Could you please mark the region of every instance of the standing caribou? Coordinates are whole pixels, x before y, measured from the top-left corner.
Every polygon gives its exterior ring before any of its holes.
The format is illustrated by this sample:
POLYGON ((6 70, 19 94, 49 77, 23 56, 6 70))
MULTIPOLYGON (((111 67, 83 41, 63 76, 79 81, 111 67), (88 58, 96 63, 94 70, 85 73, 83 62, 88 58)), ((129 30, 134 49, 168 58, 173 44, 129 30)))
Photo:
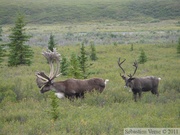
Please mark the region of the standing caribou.
POLYGON ((68 79, 64 81, 60 81, 54 82, 54 79, 60 75, 59 73, 60 65, 60 54, 54 49, 53 51, 47 50, 49 51, 44 51, 42 54, 47 60, 50 66, 50 73, 48 77, 44 72, 37 72, 36 75, 37 77, 36 82, 39 88, 41 93, 44 93, 48 91, 53 90, 55 91, 55 95, 59 98, 61 98, 66 97, 71 99, 74 98, 83 98, 85 92, 89 92, 95 90, 99 91, 101 93, 104 89, 108 80, 108 79, 105 80, 101 78, 83 79, 85 80, 75 79, 68 79), (56 67, 53 66, 56 65, 56 67))
POLYGON ((162 79, 154 76, 140 77, 142 78, 133 77, 135 74, 138 67, 138 63, 135 61, 133 65, 135 68, 134 73, 131 75, 130 73, 127 78, 127 75, 126 77, 125 71, 122 67, 122 65, 121 67, 122 63, 127 59, 124 59, 121 63, 120 61, 120 57, 118 60, 118 64, 120 68, 123 72, 124 74, 122 75, 121 73, 120 75, 125 82, 125 86, 128 87, 130 87, 133 93, 134 99, 136 103, 137 99, 137 95, 138 93, 140 99, 141 97, 142 92, 152 91, 151 92, 151 93, 156 95, 159 96, 158 89, 159 80, 160 80, 162 79))

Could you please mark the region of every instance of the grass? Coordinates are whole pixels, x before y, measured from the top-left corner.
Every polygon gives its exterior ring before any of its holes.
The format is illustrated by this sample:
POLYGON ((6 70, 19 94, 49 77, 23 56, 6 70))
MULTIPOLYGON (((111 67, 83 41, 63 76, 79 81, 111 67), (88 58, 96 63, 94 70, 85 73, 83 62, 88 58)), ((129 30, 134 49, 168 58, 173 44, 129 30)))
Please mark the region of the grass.
MULTIPOLYGON (((49 68, 45 60, 41 54, 43 48, 39 46, 32 46, 35 53, 33 63, 30 67, 26 66, 20 66, 11 68, 4 65, 2 65, 0 74, 1 76, 0 80, 1 82, 0 91, 7 95, 1 100, 0 107, 0 134, 11 134, 15 135, 22 134, 53 134, 78 134, 123 134, 123 128, 137 127, 174 128, 180 127, 179 121, 180 119, 180 94, 179 88, 180 88, 178 75, 180 62, 179 57, 176 53, 176 45, 174 44, 158 45, 148 44, 134 44, 134 51, 130 51, 131 45, 115 45, 96 45, 98 60, 94 62, 90 70, 96 73, 89 77, 101 77, 105 79, 107 78, 110 80, 104 92, 100 94, 96 93, 87 93, 84 100, 79 99, 72 102, 67 99, 59 100, 58 105, 59 118, 54 123, 49 112, 51 108, 51 100, 49 97, 50 93, 40 94, 35 82, 36 77, 34 73, 39 70, 43 70, 49 73, 49 68), (157 98, 150 93, 143 93, 142 100, 135 103, 132 98, 132 93, 127 92, 129 90, 124 88, 124 83, 119 74, 121 72, 117 64, 118 57, 126 58, 126 62, 123 65, 127 73, 133 72, 132 62, 139 57, 141 48, 145 51, 148 59, 144 65, 140 64, 136 74, 138 77, 150 75, 154 75, 162 78, 159 87, 160 98, 157 98), (13 92, 15 94, 6 94, 9 93, 13 92)), ((69 58, 72 52, 78 53, 80 50, 80 46, 68 45, 70 46, 58 46, 58 51, 69 58)), ((69 77, 61 76, 55 80, 64 80, 69 77)), ((86 50, 89 51, 90 46, 86 46, 86 50)))

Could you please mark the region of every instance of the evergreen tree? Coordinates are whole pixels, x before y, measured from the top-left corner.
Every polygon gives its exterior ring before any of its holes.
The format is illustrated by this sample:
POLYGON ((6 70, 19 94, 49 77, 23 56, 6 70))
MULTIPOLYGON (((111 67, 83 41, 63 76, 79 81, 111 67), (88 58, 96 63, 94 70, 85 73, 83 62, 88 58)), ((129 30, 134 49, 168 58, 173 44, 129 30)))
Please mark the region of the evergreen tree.
MULTIPOLYGON (((4 45, 0 44, 0 63, 2 63, 3 59, 4 58, 2 58, 4 53, 3 46, 4 45)), ((0 41, 2 41, 2 37, 1 39, 2 35, 2 28, 0 26, 0 41)))
POLYGON ((52 106, 50 113, 52 118, 54 122, 58 119, 59 115, 58 108, 59 107, 58 103, 58 99, 54 94, 53 92, 50 96, 51 100, 51 108, 52 106))
POLYGON ((50 38, 48 44, 48 49, 52 51, 53 51, 53 48, 55 48, 55 44, 54 37, 51 33, 50 38))
POLYGON ((131 44, 131 49, 129 50, 133 51, 134 49, 133 44, 131 44))
POLYGON ((177 48, 177 53, 180 54, 180 39, 179 37, 177 48))
POLYGON ((16 66, 21 64, 25 64, 30 65, 31 63, 31 59, 33 56, 33 52, 30 47, 30 46, 23 44, 29 40, 30 36, 28 36, 25 32, 25 26, 24 19, 23 15, 19 14, 18 13, 17 18, 15 24, 15 25, 11 30, 12 32, 9 37, 11 42, 7 45, 9 45, 9 57, 8 62, 9 66, 16 66))
POLYGON ((84 74, 86 70, 86 68, 85 64, 88 58, 87 59, 85 48, 84 43, 80 44, 82 45, 80 49, 80 56, 78 57, 80 64, 81 69, 84 74))
POLYGON ((0 44, 0 65, 3 61, 4 53, 5 52, 4 47, 4 45, 2 44, 0 44))
POLYGON ((2 41, 2 27, 0 25, 0 41, 2 41))
POLYGON ((141 52, 139 57, 139 61, 137 61, 141 64, 143 64, 147 61, 147 57, 143 49, 141 49, 141 52))
POLYGON ((88 77, 87 76, 90 74, 87 72, 88 67, 92 66, 91 65, 90 63, 89 65, 87 64, 88 58, 86 54, 84 43, 82 43, 82 45, 80 49, 80 56, 78 56, 78 61, 79 59, 80 66, 83 76, 84 79, 88 77))
POLYGON ((96 49, 94 43, 95 42, 92 42, 90 43, 91 47, 91 55, 90 56, 91 60, 95 61, 96 60, 98 59, 96 53, 96 49))
POLYGON ((66 57, 62 56, 61 65, 60 63, 60 68, 61 74, 65 76, 66 75, 68 74, 68 67, 69 65, 67 61, 66 57))
POLYGON ((80 64, 76 55, 74 54, 76 53, 72 53, 71 56, 70 60, 69 73, 70 76, 74 76, 73 77, 78 79, 82 77, 81 71, 80 64))

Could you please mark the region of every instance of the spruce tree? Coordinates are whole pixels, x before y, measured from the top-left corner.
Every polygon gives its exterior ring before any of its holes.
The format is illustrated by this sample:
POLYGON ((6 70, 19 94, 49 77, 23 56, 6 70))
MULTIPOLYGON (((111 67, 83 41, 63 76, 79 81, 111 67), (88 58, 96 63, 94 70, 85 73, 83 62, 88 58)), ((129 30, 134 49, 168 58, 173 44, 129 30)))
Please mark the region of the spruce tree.
POLYGON ((90 56, 91 60, 95 61, 96 60, 98 59, 96 53, 96 49, 94 43, 95 42, 92 42, 90 43, 91 47, 91 55, 90 56))
POLYGON ((141 64, 143 64, 147 61, 147 57, 143 49, 141 49, 141 52, 139 57, 139 61, 137 61, 141 64))
POLYGON ((70 76, 71 76, 78 79, 82 78, 81 70, 79 60, 78 62, 78 58, 76 54, 74 53, 72 53, 71 56, 70 61, 69 72, 68 72, 70 76))
POLYGON ((135 50, 134 49, 133 44, 131 44, 130 52, 131 51, 135 50))
POLYGON ((58 99, 54 94, 53 92, 50 96, 51 100, 51 112, 50 110, 51 117, 54 122, 58 119, 59 115, 58 107, 59 107, 58 103, 58 99))
POLYGON ((67 60, 66 57, 62 56, 62 59, 60 65, 60 70, 62 75, 64 75, 64 76, 68 74, 68 67, 69 65, 67 60))
POLYGON ((84 74, 86 70, 86 68, 85 64, 88 58, 87 58, 84 44, 83 42, 80 49, 80 56, 78 57, 80 64, 81 69, 84 74))
POLYGON ((32 61, 31 60, 33 56, 33 52, 30 47, 31 46, 25 45, 25 41, 26 42, 29 40, 30 36, 25 33, 25 31, 26 29, 24 28, 26 24, 25 24, 23 15, 20 14, 20 12, 17 16, 15 23, 15 25, 11 30, 12 32, 9 37, 11 42, 7 45, 9 45, 9 54, 8 65, 11 66, 15 66, 23 64, 30 65, 32 61))
MULTIPOLYGON (((0 63, 2 63, 3 59, 4 58, 2 58, 4 53, 3 46, 4 45, 0 44, 0 63)), ((2 28, 0 26, 0 41, 2 41, 2 28)))
POLYGON ((53 53, 53 48, 55 48, 55 44, 54 37, 51 33, 48 44, 48 49, 52 51, 53 53))
POLYGON ((0 41, 2 41, 2 27, 0 25, 0 41))
POLYGON ((177 53, 180 54, 180 39, 179 37, 177 48, 177 53))
POLYGON ((0 65, 3 61, 4 53, 5 49, 4 51, 4 45, 2 44, 0 44, 0 65))
POLYGON ((84 79, 87 78, 90 73, 87 72, 88 68, 93 64, 87 64, 88 59, 85 49, 84 43, 82 43, 80 50, 80 56, 78 56, 78 61, 79 59, 80 66, 83 76, 84 79))

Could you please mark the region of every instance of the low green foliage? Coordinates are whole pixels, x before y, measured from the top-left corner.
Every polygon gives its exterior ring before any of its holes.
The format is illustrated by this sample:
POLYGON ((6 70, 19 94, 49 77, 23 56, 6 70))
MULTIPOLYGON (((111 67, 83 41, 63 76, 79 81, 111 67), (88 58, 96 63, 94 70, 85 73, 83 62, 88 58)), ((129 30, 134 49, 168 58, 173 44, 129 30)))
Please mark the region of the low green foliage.
MULTIPOLYGON (((41 54, 42 47, 33 46, 34 55, 33 64, 30 66, 8 67, 4 64, 1 68, 0 77, 0 91, 3 95, 4 99, 1 98, 0 109, 0 134, 63 134, 79 134, 102 134, 106 135, 123 134, 123 129, 128 127, 145 128, 153 127, 156 128, 176 128, 180 127, 179 119, 180 97, 180 79, 178 75, 180 66, 180 62, 176 52, 176 44, 159 44, 153 45, 133 44, 133 51, 130 50, 131 44, 128 45, 96 45, 96 52, 98 56, 98 60, 94 61, 92 66, 89 68, 94 72, 87 78, 96 77, 100 77, 110 80, 102 93, 86 93, 84 99, 77 99, 72 102, 67 99, 57 99, 55 110, 58 116, 55 122, 48 111, 52 109, 52 100, 48 96, 52 94, 50 92, 41 95, 35 81, 35 71, 44 70, 47 74, 49 71, 49 67, 46 61, 41 54), (132 95, 129 91, 129 89, 124 88, 124 82, 119 74, 121 71, 117 64, 117 60, 119 57, 126 58, 123 66, 127 74, 134 72, 133 64, 134 60, 138 59, 139 55, 139 51, 142 47, 148 58, 147 62, 139 65, 135 76, 139 77, 153 75, 161 78, 159 89, 160 96, 158 98, 149 92, 142 94, 142 99, 136 103, 133 100, 132 95), (12 100, 4 100, 10 98, 12 100), (11 94, 6 94, 6 92, 11 94)), ((57 48, 61 54, 70 59, 73 52, 79 52, 79 46, 58 46, 57 48)), ((64 80, 71 77, 61 76, 54 81, 60 80, 64 80)))
POLYGON ((17 101, 17 94, 16 94, 14 90, 13 92, 13 85, 8 83, 9 82, 3 82, 5 83, 1 83, 0 92, 0 102, 7 103, 5 102, 12 101, 17 101))

